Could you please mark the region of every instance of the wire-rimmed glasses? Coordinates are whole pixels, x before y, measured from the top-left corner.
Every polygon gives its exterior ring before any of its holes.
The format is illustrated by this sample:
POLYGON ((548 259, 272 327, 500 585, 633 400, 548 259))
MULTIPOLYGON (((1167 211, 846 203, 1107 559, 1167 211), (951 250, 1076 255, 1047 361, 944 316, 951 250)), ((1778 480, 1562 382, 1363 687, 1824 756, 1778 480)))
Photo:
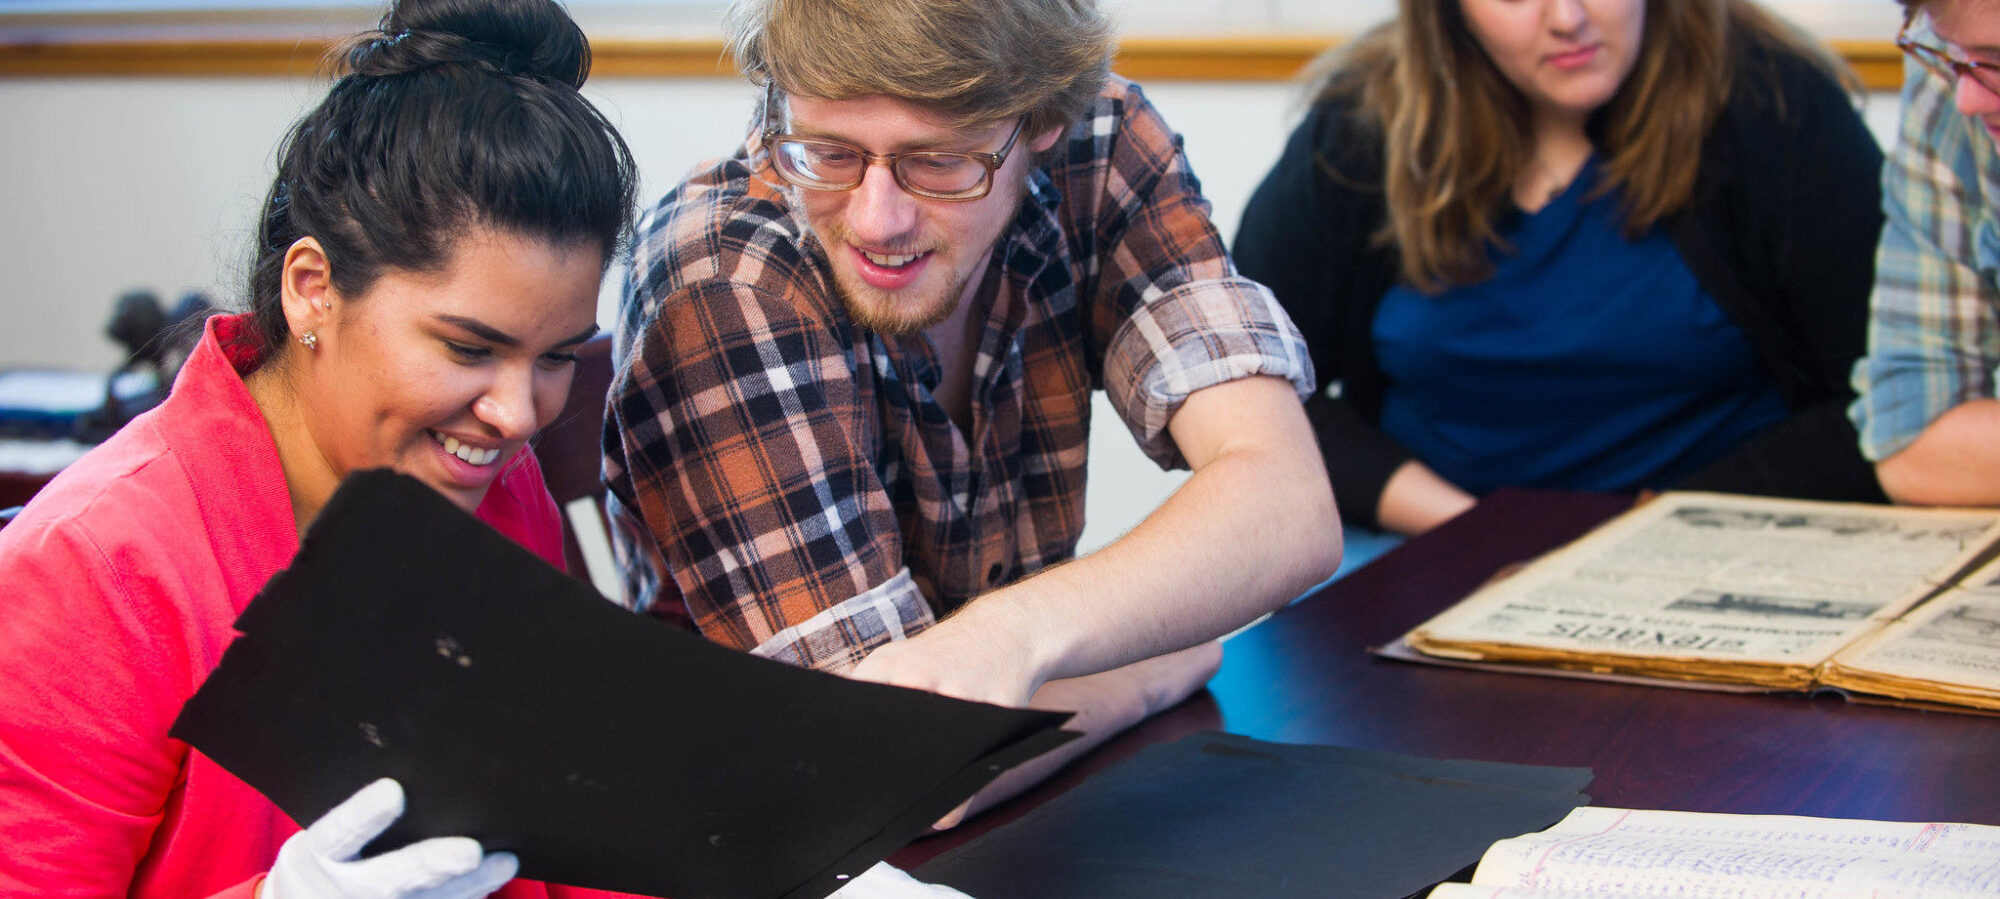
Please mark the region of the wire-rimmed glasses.
POLYGON ((887 165, 897 185, 914 196, 947 201, 979 200, 990 192, 994 173, 1003 165, 1025 126, 1025 117, 1019 120, 1003 147, 996 152, 919 151, 879 155, 841 141, 778 132, 774 110, 776 98, 775 84, 767 83, 763 143, 779 175, 790 183, 805 189, 832 191, 852 190, 861 184, 870 165, 887 165))

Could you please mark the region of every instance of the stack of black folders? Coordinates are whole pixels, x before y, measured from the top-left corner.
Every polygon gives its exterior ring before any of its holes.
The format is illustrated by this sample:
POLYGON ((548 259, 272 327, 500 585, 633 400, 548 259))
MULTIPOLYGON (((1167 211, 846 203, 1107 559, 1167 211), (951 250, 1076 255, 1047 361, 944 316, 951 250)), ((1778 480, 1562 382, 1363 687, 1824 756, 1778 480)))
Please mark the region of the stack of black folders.
POLYGON ((1328 746, 1287 745, 1210 732, 1147 748, 1018 818, 931 861, 914 872, 922 880, 950 885, 981 899, 1084 897, 1095 899, 1212 899, 1246 897, 1265 899, 1394 899, 1419 894, 1442 880, 1466 876, 1494 841, 1541 829, 1589 800, 1580 791, 1593 777, 1589 769, 1439 760, 1328 746))
POLYGON ((754 657, 613 605, 407 476, 377 470, 349 477, 311 526, 292 565, 272 579, 236 622, 240 634, 171 731, 265 794, 297 822, 309 823, 371 781, 393 776, 406 788, 407 812, 368 853, 435 836, 462 835, 519 855, 523 878, 680 899, 818 899, 904 845, 1006 768, 1068 741, 1064 714, 1007 709, 846 679, 754 657))

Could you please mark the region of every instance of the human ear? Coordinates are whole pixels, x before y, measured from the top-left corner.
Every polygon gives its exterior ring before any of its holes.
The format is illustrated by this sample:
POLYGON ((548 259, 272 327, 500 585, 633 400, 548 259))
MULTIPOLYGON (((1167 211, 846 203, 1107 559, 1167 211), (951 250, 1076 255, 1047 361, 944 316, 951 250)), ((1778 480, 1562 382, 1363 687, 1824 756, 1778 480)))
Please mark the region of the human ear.
POLYGON ((1034 136, 1029 144, 1031 152, 1035 154, 1044 153, 1054 146, 1066 129, 1060 126, 1050 127, 1045 131, 1034 136))
POLYGON ((324 325, 331 310, 336 293, 331 283, 330 266, 323 249, 314 237, 300 237, 286 251, 280 276, 281 305, 290 331, 294 336, 316 331, 324 325))

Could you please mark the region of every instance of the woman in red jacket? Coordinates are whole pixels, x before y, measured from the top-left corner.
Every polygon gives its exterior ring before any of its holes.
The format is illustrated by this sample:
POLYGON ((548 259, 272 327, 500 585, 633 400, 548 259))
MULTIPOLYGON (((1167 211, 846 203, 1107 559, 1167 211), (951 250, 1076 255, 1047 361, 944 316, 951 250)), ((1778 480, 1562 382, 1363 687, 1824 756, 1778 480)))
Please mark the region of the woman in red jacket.
POLYGON ((56 478, 0 535, 0 581, 8 609, 0 625, 0 844, 0 894, 188 897, 261 891, 267 897, 540 896, 554 889, 511 881, 515 860, 463 838, 427 841, 358 862, 352 857, 402 811, 400 787, 379 781, 303 832, 264 797, 167 733, 180 708, 218 661, 238 613, 297 550, 299 536, 346 473, 384 465, 415 476, 556 565, 562 557, 557 513, 526 440, 562 408, 578 345, 593 334, 599 280, 627 230, 636 178, 628 149, 578 90, 590 66, 584 35, 552 0, 404 0, 344 50, 345 75, 287 137, 260 225, 247 314, 213 317, 168 399, 56 478))

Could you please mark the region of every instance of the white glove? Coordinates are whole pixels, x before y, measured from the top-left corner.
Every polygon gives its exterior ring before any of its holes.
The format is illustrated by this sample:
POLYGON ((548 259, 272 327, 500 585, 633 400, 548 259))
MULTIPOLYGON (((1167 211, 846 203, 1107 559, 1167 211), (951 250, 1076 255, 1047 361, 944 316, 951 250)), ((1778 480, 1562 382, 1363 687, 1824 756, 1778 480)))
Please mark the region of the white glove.
POLYGON ((405 797, 399 782, 385 778, 369 784, 282 845, 272 868, 261 888, 261 899, 479 899, 513 879, 519 865, 515 855, 503 852, 486 854, 474 839, 463 837, 432 838, 363 860, 355 860, 364 845, 388 828, 405 810, 405 797))
POLYGON ((875 865, 840 888, 828 899, 973 899, 966 894, 947 886, 921 882, 912 877, 908 873, 885 862, 875 865))

